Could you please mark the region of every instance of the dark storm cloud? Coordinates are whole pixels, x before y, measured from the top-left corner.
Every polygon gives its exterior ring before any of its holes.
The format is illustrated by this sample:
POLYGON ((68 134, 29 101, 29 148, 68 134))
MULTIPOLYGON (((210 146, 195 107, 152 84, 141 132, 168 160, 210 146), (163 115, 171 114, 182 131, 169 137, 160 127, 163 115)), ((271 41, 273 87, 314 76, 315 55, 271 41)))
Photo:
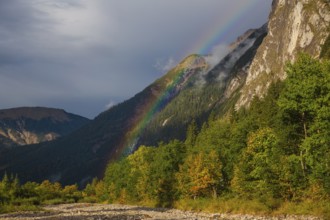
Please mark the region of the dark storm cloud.
POLYGON ((164 73, 164 71, 190 53, 194 43, 207 31, 212 24, 219 22, 219 26, 246 1, 256 2, 258 6, 231 31, 224 40, 228 43, 249 28, 261 26, 266 20, 272 0, 233 0, 229 1, 209 0, 198 1, 194 0, 141 0, 137 1, 129 0, 122 1, 110 0, 2 0, 0 6, 0 108, 5 108, 23 106, 45 106, 63 108, 71 112, 93 117, 110 106, 132 96, 164 73))

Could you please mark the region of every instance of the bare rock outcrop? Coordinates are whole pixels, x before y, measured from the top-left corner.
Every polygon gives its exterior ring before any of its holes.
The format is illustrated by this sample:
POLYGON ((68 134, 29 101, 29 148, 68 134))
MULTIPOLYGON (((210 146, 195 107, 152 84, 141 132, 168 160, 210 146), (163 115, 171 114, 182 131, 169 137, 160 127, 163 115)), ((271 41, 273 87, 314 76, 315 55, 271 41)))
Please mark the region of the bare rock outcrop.
POLYGON ((241 96, 236 105, 236 108, 248 105, 254 96, 262 97, 266 92, 271 83, 279 79, 283 80, 286 76, 284 67, 287 61, 294 61, 299 52, 306 52, 315 57, 319 56, 323 45, 329 34, 330 20, 330 2, 326 0, 274 0, 268 24, 268 34, 258 49, 249 69, 245 83, 241 91, 241 96))

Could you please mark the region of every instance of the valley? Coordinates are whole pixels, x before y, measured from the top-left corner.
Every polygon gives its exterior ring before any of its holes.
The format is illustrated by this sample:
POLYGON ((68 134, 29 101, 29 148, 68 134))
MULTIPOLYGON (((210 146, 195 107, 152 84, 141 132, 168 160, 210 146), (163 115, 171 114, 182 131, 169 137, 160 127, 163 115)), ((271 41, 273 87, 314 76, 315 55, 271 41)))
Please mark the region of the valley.
POLYGON ((22 108, 0 111, 0 214, 0 218, 9 219, 187 219, 330 219, 330 28, 330 2, 326 0, 273 0, 268 22, 260 27, 248 30, 231 43, 226 54, 214 62, 213 54, 192 54, 188 55, 156 80, 127 100, 113 105, 92 120, 67 113, 63 110, 36 108, 22 108), (32 212, 7 214, 19 210, 32 212), (173 208, 192 211, 178 211, 173 208))

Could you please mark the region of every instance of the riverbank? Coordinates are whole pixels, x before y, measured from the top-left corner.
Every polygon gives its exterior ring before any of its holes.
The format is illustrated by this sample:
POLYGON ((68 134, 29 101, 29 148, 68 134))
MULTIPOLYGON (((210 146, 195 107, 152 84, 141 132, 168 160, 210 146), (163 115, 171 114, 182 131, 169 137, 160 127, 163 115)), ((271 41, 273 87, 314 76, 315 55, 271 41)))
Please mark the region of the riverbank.
POLYGON ((191 220, 193 219, 204 220, 269 220, 321 220, 322 218, 310 216, 282 215, 276 216, 260 216, 240 214, 230 214, 208 213, 200 213, 188 211, 182 211, 174 209, 151 208, 135 206, 110 204, 101 204, 79 203, 74 204, 65 204, 44 206, 43 211, 37 212, 24 212, 5 214, 0 215, 0 220, 32 220, 36 219, 47 220, 73 220, 77 219, 96 220, 126 220, 159 219, 157 220, 166 219, 170 219, 175 220, 184 219, 191 220))

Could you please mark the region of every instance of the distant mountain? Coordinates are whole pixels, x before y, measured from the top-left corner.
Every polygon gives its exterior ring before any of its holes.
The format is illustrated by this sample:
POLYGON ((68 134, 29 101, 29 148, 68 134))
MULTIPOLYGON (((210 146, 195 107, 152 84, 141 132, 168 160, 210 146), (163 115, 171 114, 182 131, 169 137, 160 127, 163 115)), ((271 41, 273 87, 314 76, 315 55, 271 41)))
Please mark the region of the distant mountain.
POLYGON ((165 75, 128 100, 113 107, 102 113, 87 125, 60 139, 50 142, 18 148, 8 149, 0 154, 0 175, 5 172, 18 174, 23 181, 31 180, 38 181, 48 179, 66 184, 77 183, 83 184, 95 176, 102 176, 109 161, 115 160, 132 152, 140 145, 153 145, 161 141, 176 139, 184 140, 187 126, 194 120, 200 125, 212 114, 223 116, 238 108, 248 106, 254 96, 263 96, 272 82, 285 78, 284 70, 285 62, 293 60, 299 52, 307 52, 316 57, 320 55, 322 47, 329 35, 330 7, 328 1, 320 0, 291 1, 287 0, 273 0, 273 7, 268 23, 256 30, 249 30, 230 45, 231 51, 213 67, 209 61, 210 56, 190 55, 165 75))
POLYGON ((0 110, 0 144, 4 147, 10 147, 22 145, 34 144, 46 141, 51 141, 68 134, 89 122, 89 119, 76 115, 65 112, 64 110, 38 107, 23 107, 21 108, 16 108, 0 110))

